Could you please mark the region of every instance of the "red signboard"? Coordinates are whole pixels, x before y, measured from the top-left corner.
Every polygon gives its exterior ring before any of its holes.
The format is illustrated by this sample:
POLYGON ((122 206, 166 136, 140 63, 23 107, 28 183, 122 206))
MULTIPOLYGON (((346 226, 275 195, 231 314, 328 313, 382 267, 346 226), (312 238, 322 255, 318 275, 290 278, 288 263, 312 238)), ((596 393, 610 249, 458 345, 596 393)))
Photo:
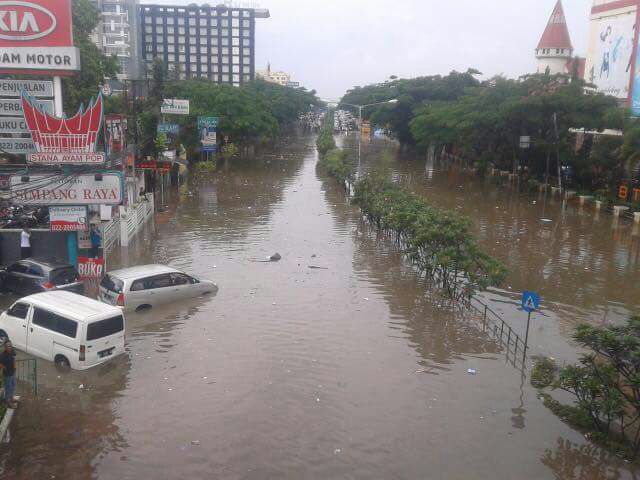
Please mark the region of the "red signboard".
POLYGON ((91 279, 100 279, 104 274, 105 261, 104 258, 98 258, 78 257, 78 271, 79 275, 82 280, 91 279))
POLYGON ((147 160, 145 161, 140 161, 136 163, 136 168, 142 170, 147 170, 158 171, 162 173, 166 173, 170 172, 171 168, 171 162, 165 162, 153 160, 147 160))
POLYGON ((0 47, 73 47, 73 39, 71 0, 0 0, 0 47))
POLYGON ((32 73, 33 69, 61 75, 69 74, 80 69, 80 61, 78 49, 73 46, 72 0, 0 0, 0 73, 32 73))

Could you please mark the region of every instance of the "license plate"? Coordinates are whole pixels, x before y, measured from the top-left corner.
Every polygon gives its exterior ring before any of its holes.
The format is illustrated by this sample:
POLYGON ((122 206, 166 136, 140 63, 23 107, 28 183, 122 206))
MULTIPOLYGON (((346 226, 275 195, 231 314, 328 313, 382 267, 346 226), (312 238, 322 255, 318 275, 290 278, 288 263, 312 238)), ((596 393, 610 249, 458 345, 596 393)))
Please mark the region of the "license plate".
POLYGON ((98 352, 99 357, 102 358, 112 355, 115 349, 115 347, 112 347, 112 348, 98 352))

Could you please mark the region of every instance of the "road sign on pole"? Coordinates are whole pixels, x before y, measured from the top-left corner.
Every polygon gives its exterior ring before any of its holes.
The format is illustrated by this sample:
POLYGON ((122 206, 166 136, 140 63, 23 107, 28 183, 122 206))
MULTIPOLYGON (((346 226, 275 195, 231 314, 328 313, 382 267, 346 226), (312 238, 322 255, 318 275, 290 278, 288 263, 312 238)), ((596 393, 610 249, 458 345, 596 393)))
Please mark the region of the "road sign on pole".
POLYGON ((525 311, 530 313, 535 311, 539 309, 540 301, 540 296, 536 293, 526 291, 528 292, 523 292, 522 301, 522 307, 525 311))
POLYGON ((528 313, 526 332, 524 348, 523 359, 523 364, 525 363, 528 346, 528 341, 530 326, 531 314, 539 309, 540 305, 540 296, 536 293, 528 291, 523 292, 522 301, 522 309, 528 313))

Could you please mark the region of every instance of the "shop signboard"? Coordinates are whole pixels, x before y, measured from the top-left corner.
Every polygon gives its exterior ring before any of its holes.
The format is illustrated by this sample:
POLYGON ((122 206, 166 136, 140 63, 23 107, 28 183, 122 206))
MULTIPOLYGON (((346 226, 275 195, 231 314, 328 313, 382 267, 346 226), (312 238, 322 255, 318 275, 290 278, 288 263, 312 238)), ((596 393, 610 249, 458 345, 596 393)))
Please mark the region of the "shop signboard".
MULTIPOLYGON (((23 105, 20 99, 12 99, 2 98, 0 101, 0 116, 19 116, 24 115, 23 105)), ((32 105, 47 114, 53 114, 54 110, 54 104, 53 100, 35 100, 32 105)))
POLYGON ((28 154, 35 151, 35 146, 32 140, 28 138, 0 138, 0 153, 14 154, 18 155, 19 154, 28 154))
POLYGON ((81 280, 101 279, 105 272, 105 262, 104 258, 100 258, 78 257, 78 272, 81 280))
POLYGON ((179 133, 179 126, 178 124, 166 123, 159 123, 157 127, 157 133, 159 134, 163 133, 169 135, 178 135, 179 133))
POLYGON ((35 148, 35 153, 28 155, 27 162, 35 164, 57 165, 68 164, 78 165, 87 164, 100 164, 105 162, 105 154, 96 151, 96 147, 103 120, 103 103, 101 93, 96 100, 91 101, 86 111, 80 109, 77 114, 70 118, 64 117, 60 118, 42 111, 34 105, 36 101, 23 93, 22 98, 18 100, 22 105, 25 120, 31 134, 35 148))
POLYGON ((189 115, 190 111, 190 104, 189 100, 173 99, 164 99, 161 108, 161 114, 185 115, 189 115))
POLYGON ((23 117, 0 117, 0 133, 7 134, 16 134, 31 133, 23 117))
POLYGON ((122 177, 120 173, 111 172, 103 174, 54 175, 50 174, 41 174, 28 176, 24 175, 13 175, 10 180, 10 198, 17 205, 116 205, 122 204, 123 196, 122 177))
POLYGON ((86 206, 49 206, 50 222, 50 230, 58 232, 70 232, 86 230, 87 228, 87 210, 86 206))
POLYGON ((22 80, 0 79, 0 97, 11 98, 20 98, 23 91, 34 98, 51 98, 54 96, 53 87, 53 82, 44 80, 22 80))
POLYGON ((80 58, 79 51, 73 44, 72 12, 71 8, 72 0, 1 0, 0 5, 0 73, 32 73, 36 71, 52 75, 70 74, 80 69, 80 58))

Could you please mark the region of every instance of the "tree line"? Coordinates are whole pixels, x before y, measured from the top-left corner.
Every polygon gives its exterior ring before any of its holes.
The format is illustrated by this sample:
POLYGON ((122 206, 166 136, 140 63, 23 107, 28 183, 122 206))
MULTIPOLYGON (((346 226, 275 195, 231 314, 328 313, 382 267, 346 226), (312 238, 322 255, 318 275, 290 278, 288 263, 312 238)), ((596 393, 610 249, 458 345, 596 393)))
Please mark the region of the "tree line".
POLYGON ((396 99, 397 104, 367 110, 364 116, 398 140, 403 147, 423 152, 430 148, 457 156, 481 171, 493 167, 523 174, 542 181, 567 174, 574 187, 590 191, 612 188, 622 179, 636 176, 640 160, 640 123, 630 117, 615 98, 597 93, 587 84, 576 76, 539 74, 513 79, 498 77, 483 81, 478 80, 480 72, 471 69, 463 73, 453 72, 446 76, 431 76, 408 79, 392 78, 385 82, 348 90, 341 103, 361 105, 396 99), (581 129, 587 132, 601 132, 606 129, 620 130, 622 135, 579 135, 581 129), (530 145, 522 147, 520 137, 530 137, 530 145))
POLYGON ((378 171, 357 177, 353 159, 348 151, 336 147, 332 137, 333 125, 333 115, 329 112, 317 141, 320 164, 326 169, 327 173, 335 178, 349 190, 353 190, 353 199, 367 219, 381 231, 391 235, 404 251, 407 258, 426 277, 433 280, 452 300, 463 300, 471 298, 476 292, 499 286, 506 279, 507 269, 501 262, 482 251, 471 231, 471 222, 459 213, 439 208, 395 183, 383 172, 378 171))

